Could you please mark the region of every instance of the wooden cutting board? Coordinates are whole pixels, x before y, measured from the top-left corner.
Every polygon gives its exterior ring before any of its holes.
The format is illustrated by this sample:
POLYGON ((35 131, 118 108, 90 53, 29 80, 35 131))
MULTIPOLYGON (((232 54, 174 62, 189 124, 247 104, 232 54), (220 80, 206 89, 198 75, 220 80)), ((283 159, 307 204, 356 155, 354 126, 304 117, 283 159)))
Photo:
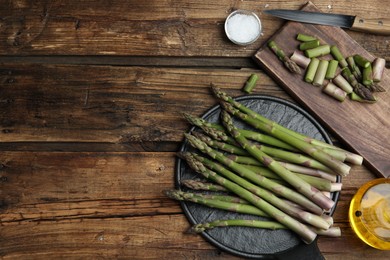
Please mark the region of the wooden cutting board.
MULTIPOLYGON (((339 102, 321 92, 321 88, 314 86, 303 81, 303 75, 291 74, 265 44, 253 57, 263 69, 277 82, 299 103, 304 107, 330 132, 351 150, 363 156, 365 165, 380 177, 390 177, 390 79, 389 70, 385 71, 380 85, 385 88, 387 92, 376 93, 377 102, 373 104, 355 102, 347 99, 343 102, 339 102)), ((302 33, 315 36, 323 43, 338 46, 344 57, 359 54, 372 61, 375 57, 365 50, 342 29, 337 27, 307 24, 289 21, 271 38, 290 56, 300 43, 296 39, 297 33, 302 33)), ((309 1, 301 10, 319 12, 318 8, 309 1)), ((326 56, 325 59, 331 59, 331 56, 326 56)))

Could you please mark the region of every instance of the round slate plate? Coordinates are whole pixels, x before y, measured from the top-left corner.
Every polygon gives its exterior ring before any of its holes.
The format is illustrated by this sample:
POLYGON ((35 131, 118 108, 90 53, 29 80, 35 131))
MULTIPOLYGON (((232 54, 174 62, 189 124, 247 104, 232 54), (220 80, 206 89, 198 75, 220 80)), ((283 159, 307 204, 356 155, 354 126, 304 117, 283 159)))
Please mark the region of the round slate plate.
MULTIPOLYGON (((311 259, 323 259, 314 242, 306 246, 296 234, 288 230, 276 230, 258 229, 246 227, 229 227, 227 228, 217 228, 202 233, 205 239, 222 250, 240 256, 248 258, 275 258, 282 259, 284 254, 290 259, 294 259, 294 255, 298 254, 296 259, 304 259, 308 257, 311 259)), ((284 126, 313 138, 331 143, 330 138, 318 122, 302 109, 291 102, 275 97, 259 95, 249 95, 236 98, 236 100, 262 115, 284 126)), ((192 224, 204 223, 219 219, 231 219, 235 218, 250 219, 262 219, 260 217, 223 211, 189 202, 181 202, 182 207, 188 220, 192 224)), ((178 158, 176 162, 175 176, 176 188, 186 190, 180 186, 180 181, 186 179, 201 179, 201 177, 191 170, 182 159, 178 158)), ((202 118, 210 122, 219 122, 220 106, 215 106, 205 113, 202 118)), ((180 151, 195 151, 185 140, 180 151)), ((241 122, 236 120, 235 125, 241 128, 249 129, 251 128, 241 122)), ((332 193, 332 199, 337 202, 339 193, 332 193)), ((189 132, 198 130, 194 126, 189 132)), ((335 206, 330 213, 333 214, 335 206)), ((338 182, 342 181, 339 177, 338 182)))

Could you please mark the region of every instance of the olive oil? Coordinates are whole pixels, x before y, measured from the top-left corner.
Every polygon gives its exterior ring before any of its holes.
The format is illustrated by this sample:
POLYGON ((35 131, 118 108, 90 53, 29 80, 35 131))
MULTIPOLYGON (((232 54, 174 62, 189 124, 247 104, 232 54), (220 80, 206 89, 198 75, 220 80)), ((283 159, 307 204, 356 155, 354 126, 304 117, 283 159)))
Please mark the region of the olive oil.
POLYGON ((353 230, 359 238, 367 244, 375 248, 383 250, 390 250, 390 179, 381 178, 369 182, 363 185, 354 196, 351 202, 349 210, 349 218, 351 226, 353 230))

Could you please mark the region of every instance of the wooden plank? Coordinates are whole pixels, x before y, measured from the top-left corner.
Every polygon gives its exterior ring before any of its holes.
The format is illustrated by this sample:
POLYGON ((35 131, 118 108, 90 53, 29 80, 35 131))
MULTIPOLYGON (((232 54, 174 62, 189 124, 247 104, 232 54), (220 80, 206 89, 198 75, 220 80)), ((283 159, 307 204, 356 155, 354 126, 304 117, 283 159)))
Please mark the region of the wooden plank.
MULTIPOLYGON (((249 57, 283 24, 282 20, 261 13, 265 9, 278 8, 297 9, 301 6, 300 2, 270 0, 266 1, 235 1, 223 0, 212 3, 206 0, 195 1, 165 0, 149 2, 129 1, 94 1, 90 0, 77 2, 71 1, 14 1, 0 0, 0 55, 125 55, 148 56, 198 56, 249 57), (254 44, 245 48, 236 46, 227 40, 223 30, 224 20, 231 11, 238 8, 247 9, 257 12, 262 20, 264 31, 264 36, 254 44)), ((314 1, 323 12, 344 13, 368 18, 387 17, 390 11, 390 7, 377 0, 368 2, 364 0, 352 1, 340 1, 329 3, 318 0, 314 1)), ((390 60, 388 45, 383 43, 390 37, 376 36, 368 37, 361 33, 352 33, 355 39, 366 47, 376 55, 385 55, 386 59, 390 60)))
MULTIPOLYGON (((276 56, 270 49, 264 45, 255 56, 261 66, 266 69, 273 78, 290 94, 301 104, 303 105, 318 119, 341 141, 342 141, 354 151, 362 155, 366 164, 380 176, 390 177, 390 162, 389 158, 390 150, 390 87, 390 73, 387 69, 384 73, 381 84, 387 91, 375 94, 378 100, 375 104, 366 104, 347 100, 344 102, 339 102, 322 93, 321 89, 303 81, 302 76, 290 73, 285 69, 276 56)), ((356 54, 360 54, 370 60, 375 58, 342 30, 334 27, 313 25, 294 22, 289 22, 276 34, 272 37, 288 55, 294 51, 298 43, 295 39, 298 33, 304 33, 318 37, 322 43, 327 43, 331 45, 337 45, 345 57, 356 54)), ((302 9, 310 11, 319 11, 311 2, 302 9)))
POLYGON ((243 95, 241 88, 251 73, 258 73, 262 82, 254 92, 288 98, 283 90, 275 87, 275 83, 259 70, 209 69, 148 68, 142 67, 52 65, 51 65, 23 64, 3 64, 0 68, 0 131, 1 142, 58 142, 119 143, 125 144, 135 142, 176 142, 182 140, 182 132, 190 127, 181 117, 181 112, 190 112, 198 116, 217 103, 209 91, 210 81, 230 91, 231 95, 243 95))
MULTIPOLYGON (((174 187, 173 176, 175 162, 173 153, 133 153, 103 152, 90 153, 52 152, 6 152, 0 154, 0 161, 3 165, 0 171, 0 188, 1 192, 0 217, 1 230, 0 235, 0 254, 4 259, 73 258, 147 258, 158 259, 191 257, 197 259, 236 259, 235 257, 221 252, 198 235, 185 234, 189 224, 177 202, 170 200, 163 195, 161 191, 174 187)), ((359 186, 375 177, 364 166, 354 167, 354 173, 343 179, 343 190, 334 215, 335 225, 342 228, 342 236, 338 238, 319 237, 318 244, 326 259, 339 259, 343 257, 358 259, 362 253, 377 259, 386 259, 390 253, 370 248, 353 235, 348 223, 348 212, 349 202, 359 186)))

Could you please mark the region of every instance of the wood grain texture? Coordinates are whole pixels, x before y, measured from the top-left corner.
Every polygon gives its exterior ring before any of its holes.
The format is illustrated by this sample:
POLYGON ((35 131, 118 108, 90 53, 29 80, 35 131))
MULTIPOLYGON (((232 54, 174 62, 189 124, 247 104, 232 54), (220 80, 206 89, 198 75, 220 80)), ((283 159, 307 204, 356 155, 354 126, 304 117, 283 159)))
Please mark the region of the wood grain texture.
MULTIPOLYGON (((210 2, 206 0, 194 1, 177 0, 143 1, 96 1, 90 0, 77 2, 58 0, 52 1, 0 0, 0 54, 5 55, 123 55, 166 56, 208 56, 217 57, 224 56, 249 57, 255 53, 270 36, 274 34, 285 21, 263 14, 263 10, 276 8, 299 9, 303 1, 234 1, 226 0, 210 2), (238 47, 228 41, 223 30, 224 21, 230 12, 240 8, 255 11, 262 20, 264 31, 264 36, 254 44, 244 48, 238 47)), ((370 1, 368 5, 365 0, 351 1, 340 1, 326 2, 317 0, 313 2, 324 12, 343 13, 369 18, 386 17, 390 11, 390 7, 379 0, 370 1)), ((386 50, 390 37, 374 36, 368 38, 362 33, 351 33, 353 37, 376 55, 385 54, 385 59, 390 60, 389 54, 386 50)))
MULTIPOLYGON (((288 92, 300 103, 303 105, 318 119, 341 141, 342 141, 354 151, 360 154, 364 157, 364 162, 380 176, 390 176, 390 119, 390 72, 385 69, 381 84, 387 91, 375 94, 378 100, 375 104, 366 104, 347 100, 343 102, 339 102, 322 93, 320 88, 304 82, 301 75, 294 75, 288 72, 268 47, 264 46, 254 57, 264 69, 288 92)), ((372 61, 375 57, 362 47, 341 29, 327 26, 322 26, 298 23, 294 22, 288 22, 272 39, 289 55, 295 50, 298 43, 295 39, 298 33, 303 33, 317 36, 322 43, 326 43, 332 45, 337 45, 345 57, 356 54, 359 54, 372 61)), ((313 11, 319 10, 313 4, 309 3, 302 10, 313 11)))
POLYGON ((259 70, 162 68, 103 66, 75 66, 69 65, 3 64, 0 70, 0 110, 0 137, 3 142, 54 142, 119 143, 124 144, 134 142, 176 142, 182 140, 182 132, 190 126, 181 117, 181 112, 191 112, 198 116, 217 103, 210 93, 209 86, 211 82, 226 89, 230 89, 232 95, 243 95, 241 88, 251 73, 258 73, 262 83, 254 92, 278 96, 284 95, 282 90, 275 88, 275 83, 259 70))
MULTIPOLYGON (((251 73, 258 73, 260 79, 254 93, 276 96, 295 102, 289 94, 275 83, 251 58, 267 40, 283 26, 284 21, 264 14, 263 10, 276 8, 299 9, 303 1, 213 1, 161 0, 157 1, 93 0, 74 1, 64 0, 0 0, 0 259, 239 259, 214 247, 200 236, 186 234, 189 224, 178 203, 165 197, 161 191, 174 187, 175 154, 182 140, 182 133, 191 127, 180 116, 181 111, 200 115, 217 103, 208 90, 211 81, 233 96, 243 95, 241 88, 251 73), (229 12, 239 8, 253 10, 261 17, 264 27, 264 35, 258 42, 246 47, 235 46, 227 40, 223 30, 223 23, 229 12)), ((318 240, 319 247, 326 259, 390 259, 390 253, 369 248, 355 236, 349 226, 347 215, 349 203, 359 186, 376 176, 364 166, 354 167, 350 175, 343 179, 343 190, 334 216, 336 225, 342 227, 342 237, 334 239, 322 237, 318 240)), ((390 7, 379 0, 329 1, 314 0, 317 7, 324 12, 358 15, 370 18, 389 15, 390 7)), ((345 31, 370 53, 390 60, 389 37, 345 31)))
MULTIPOLYGON (((160 259, 170 257, 174 259, 192 258, 197 259, 236 259, 235 257, 219 251, 198 235, 184 234, 189 225, 178 203, 165 197, 162 192, 173 187, 173 169, 175 164, 174 153, 143 153, 101 152, 86 153, 74 152, 7 152, 0 154, 2 165, 0 173, 1 202, 0 209, 1 230, 0 235, 0 255, 6 259, 73 258, 143 258, 160 259)), ((321 251, 327 259, 338 259, 342 255, 348 255, 349 259, 358 259, 362 253, 378 259, 386 259, 389 253, 369 248, 356 238, 349 227, 347 214, 350 200, 360 185, 372 179, 372 175, 367 174, 367 170, 363 166, 354 168, 353 174, 343 179, 343 190, 334 215, 335 225, 341 227, 343 232, 340 238, 332 238, 320 237, 318 243, 321 251)))

